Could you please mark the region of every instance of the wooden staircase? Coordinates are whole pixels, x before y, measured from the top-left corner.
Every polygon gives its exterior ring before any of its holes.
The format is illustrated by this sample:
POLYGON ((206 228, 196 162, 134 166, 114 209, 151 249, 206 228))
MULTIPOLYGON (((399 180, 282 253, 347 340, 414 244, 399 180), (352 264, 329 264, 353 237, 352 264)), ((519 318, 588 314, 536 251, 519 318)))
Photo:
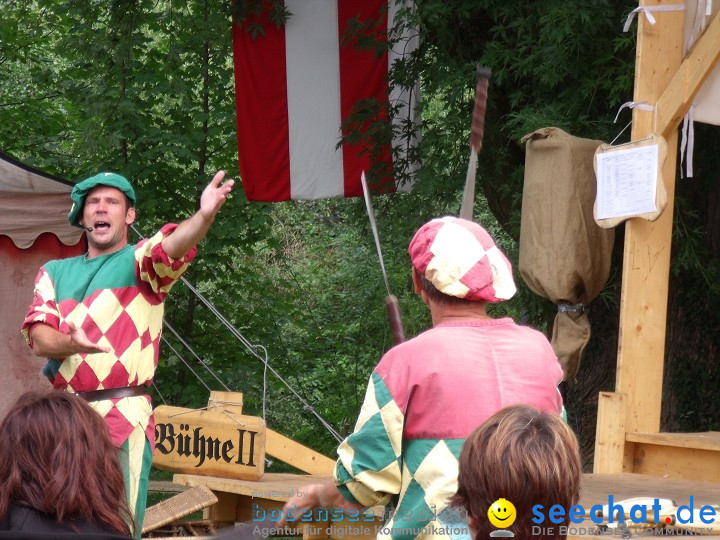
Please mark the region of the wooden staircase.
POLYGON ((599 398, 594 463, 594 474, 609 474, 632 473, 705 482, 720 483, 720 432, 684 433, 659 433, 626 431, 627 409, 625 395, 620 393, 601 392, 599 398))

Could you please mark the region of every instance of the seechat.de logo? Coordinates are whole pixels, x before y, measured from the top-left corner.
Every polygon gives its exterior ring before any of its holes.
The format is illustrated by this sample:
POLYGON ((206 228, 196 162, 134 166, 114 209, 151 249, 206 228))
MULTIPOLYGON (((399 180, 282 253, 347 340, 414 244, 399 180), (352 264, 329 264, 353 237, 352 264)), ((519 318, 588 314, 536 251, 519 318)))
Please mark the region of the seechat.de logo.
POLYGON ((513 503, 503 498, 499 498, 489 507, 487 515, 491 524, 500 530, 493 531, 490 535, 492 537, 514 537, 514 532, 503 530, 511 526, 515 521, 517 516, 516 509, 513 503))

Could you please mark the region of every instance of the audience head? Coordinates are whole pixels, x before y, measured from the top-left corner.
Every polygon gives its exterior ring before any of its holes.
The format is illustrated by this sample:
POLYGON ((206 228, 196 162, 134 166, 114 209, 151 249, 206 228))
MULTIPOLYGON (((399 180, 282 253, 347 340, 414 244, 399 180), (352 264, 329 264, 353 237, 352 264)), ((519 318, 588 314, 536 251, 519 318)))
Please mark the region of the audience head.
POLYGON ((82 399, 66 392, 52 391, 48 392, 29 392, 20 397, 0 425, 0 478, 4 479, 0 494, 0 520, 5 517, 11 504, 30 507, 44 513, 56 516, 58 523, 91 522, 130 536, 131 514, 126 500, 123 476, 117 455, 118 450, 111 441, 107 427, 101 417, 82 399))
POLYGON ((470 526, 476 539, 486 539, 495 528, 488 520, 488 509, 497 500, 503 498, 512 503, 516 510, 516 520, 507 530, 512 531, 517 539, 526 540, 538 538, 563 538, 559 533, 559 525, 569 525, 568 521, 557 525, 553 524, 555 535, 532 535, 532 506, 542 504, 546 511, 551 505, 560 504, 566 511, 578 501, 582 470, 577 439, 574 433, 559 416, 540 412, 528 406, 519 405, 505 408, 495 414, 473 431, 464 443, 459 462, 458 490, 453 498, 452 505, 466 508, 470 526))

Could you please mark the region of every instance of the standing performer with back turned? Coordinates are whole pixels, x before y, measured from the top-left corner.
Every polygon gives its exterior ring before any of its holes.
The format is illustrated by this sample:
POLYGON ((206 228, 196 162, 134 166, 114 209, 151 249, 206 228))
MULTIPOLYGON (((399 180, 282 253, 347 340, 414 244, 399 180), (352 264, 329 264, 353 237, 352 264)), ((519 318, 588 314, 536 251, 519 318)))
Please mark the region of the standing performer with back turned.
POLYGON ((179 224, 167 224, 154 236, 135 245, 128 245, 129 226, 135 221, 135 191, 127 179, 115 173, 101 173, 76 184, 71 193, 73 204, 68 217, 71 224, 86 229, 88 250, 85 255, 68 259, 50 261, 41 268, 36 279, 34 298, 21 330, 34 353, 49 359, 43 371, 57 389, 73 393, 87 400, 105 420, 114 443, 119 447, 129 505, 135 512, 135 535, 139 538, 145 511, 148 479, 154 445, 154 423, 151 400, 144 390, 151 384, 158 361, 165 297, 195 256, 197 244, 203 239, 232 189, 233 179, 221 184, 225 172, 217 173, 201 194, 199 211, 179 224))
POLYGON ((537 331, 515 324, 511 318, 492 319, 486 312, 487 303, 509 299, 516 291, 510 264, 482 226, 467 220, 449 217, 430 221, 418 230, 409 246, 414 287, 431 312, 433 328, 389 350, 372 372, 355 430, 339 446, 334 482, 305 486, 285 505, 280 528, 314 507, 360 508, 395 503, 395 511, 377 538, 449 538, 447 523, 457 526, 457 516, 445 511, 457 488, 458 460, 464 440, 473 429, 503 407, 514 404, 526 404, 549 413, 560 414, 563 403, 557 388, 563 374, 548 340, 537 331))

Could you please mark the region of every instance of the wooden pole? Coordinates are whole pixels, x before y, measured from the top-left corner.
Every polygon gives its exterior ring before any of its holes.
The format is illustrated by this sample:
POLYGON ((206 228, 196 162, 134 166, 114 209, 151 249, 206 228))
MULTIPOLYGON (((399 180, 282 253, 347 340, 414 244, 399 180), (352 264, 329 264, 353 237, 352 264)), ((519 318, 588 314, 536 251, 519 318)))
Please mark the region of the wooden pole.
POLYGON ((677 128, 692 104, 695 96, 720 60, 720 16, 715 16, 710 24, 684 60, 663 93, 658 99, 657 108, 657 133, 666 137, 677 128))
MULTIPOLYGON (((659 432, 660 420, 666 326, 668 286, 674 199, 677 134, 675 130, 667 136, 668 155, 662 171, 668 193, 668 204, 657 222, 650 222, 640 219, 630 219, 626 224, 620 312, 620 326, 617 368, 616 392, 627 394, 627 408, 626 431, 659 432)), ((654 106, 681 64, 682 60, 684 11, 656 12, 652 14, 656 20, 655 26, 650 24, 644 14, 638 13, 638 31, 634 102, 645 101, 654 106)), ((632 140, 642 139, 656 131, 656 112, 633 109, 632 140)), ((677 2, 657 0, 641 0, 640 6, 669 5, 677 2)))

